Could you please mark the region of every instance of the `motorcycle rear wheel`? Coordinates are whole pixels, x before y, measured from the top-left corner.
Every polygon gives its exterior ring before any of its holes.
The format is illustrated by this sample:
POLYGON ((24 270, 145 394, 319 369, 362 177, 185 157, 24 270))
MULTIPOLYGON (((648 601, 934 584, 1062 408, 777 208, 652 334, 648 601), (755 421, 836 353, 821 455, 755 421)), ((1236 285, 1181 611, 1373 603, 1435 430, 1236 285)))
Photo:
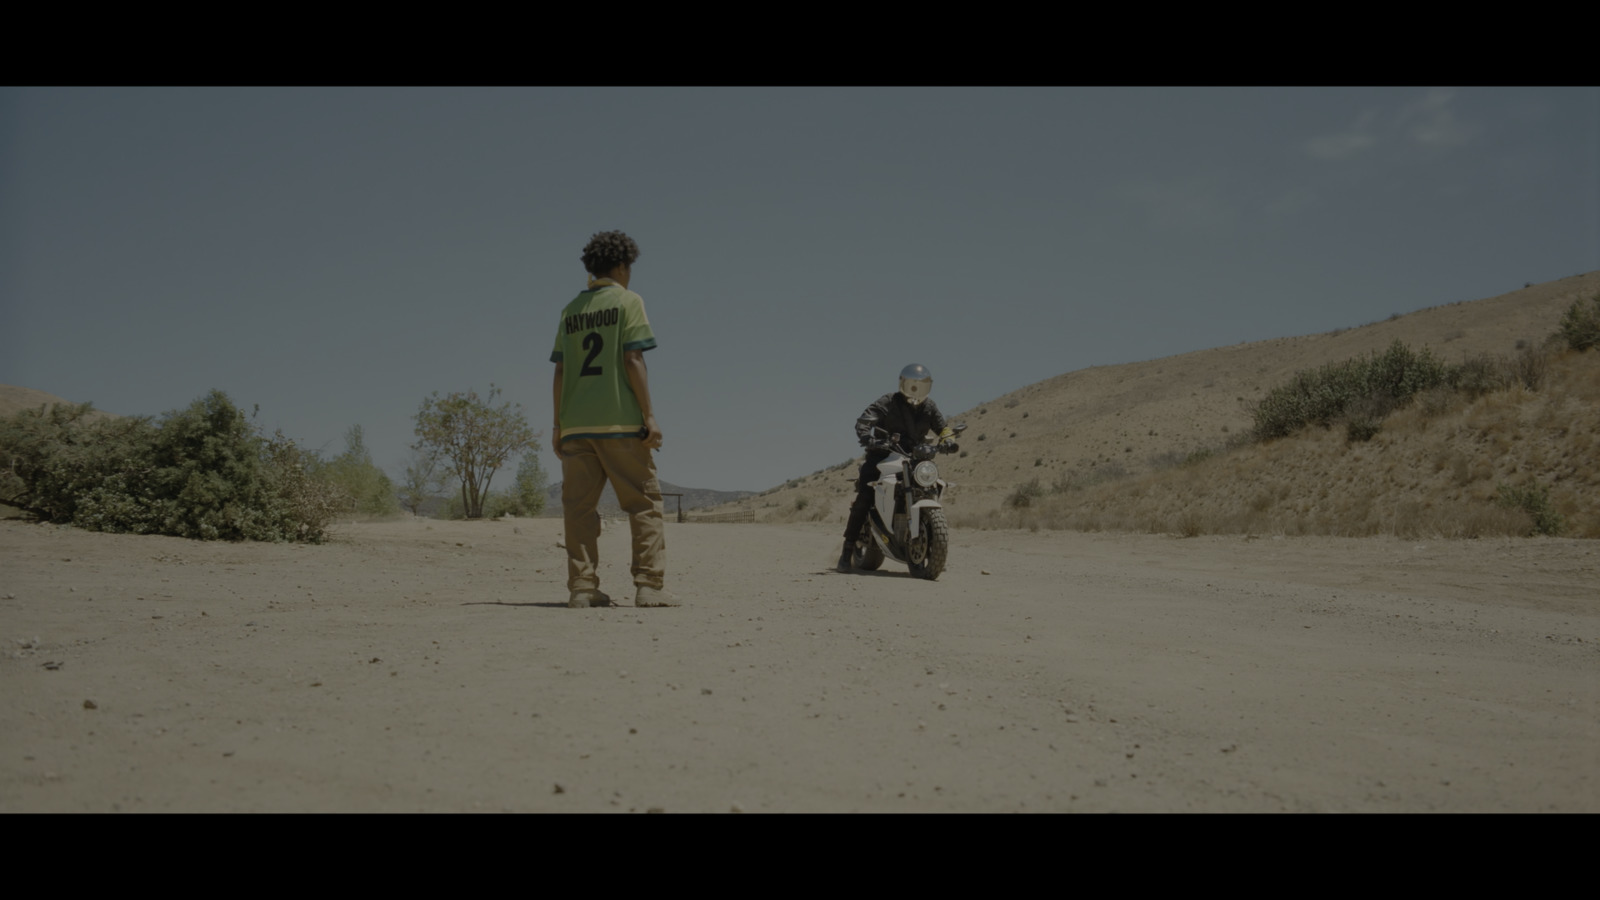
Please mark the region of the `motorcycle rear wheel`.
POLYGON ((870 533, 865 533, 857 542, 853 557, 853 565, 856 569, 868 571, 876 570, 882 565, 884 558, 882 551, 870 533))
POLYGON ((945 568, 948 554, 949 534, 942 509, 926 509, 919 535, 913 546, 913 561, 908 565, 912 575, 929 580, 936 580, 945 568), (922 550, 920 561, 915 558, 918 550, 922 550))

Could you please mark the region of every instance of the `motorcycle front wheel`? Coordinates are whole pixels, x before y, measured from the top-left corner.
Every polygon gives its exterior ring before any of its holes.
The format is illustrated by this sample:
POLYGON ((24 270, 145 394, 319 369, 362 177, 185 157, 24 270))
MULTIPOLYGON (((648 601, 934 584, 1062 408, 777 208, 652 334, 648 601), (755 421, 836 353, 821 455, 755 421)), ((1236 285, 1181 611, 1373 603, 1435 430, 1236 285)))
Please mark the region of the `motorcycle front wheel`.
POLYGON ((919 536, 913 543, 910 570, 914 576, 935 581, 945 569, 949 543, 948 528, 942 509, 927 509, 924 513, 919 536))

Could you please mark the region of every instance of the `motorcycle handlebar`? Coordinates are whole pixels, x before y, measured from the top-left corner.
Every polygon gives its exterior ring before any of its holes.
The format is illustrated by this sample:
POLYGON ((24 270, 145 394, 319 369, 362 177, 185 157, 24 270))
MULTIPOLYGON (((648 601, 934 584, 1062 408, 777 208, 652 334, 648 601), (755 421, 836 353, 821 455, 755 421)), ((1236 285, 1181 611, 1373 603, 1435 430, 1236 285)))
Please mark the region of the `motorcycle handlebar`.
MULTIPOLYGON (((874 425, 872 432, 874 439, 865 446, 870 450, 876 449, 897 452, 909 457, 919 452, 934 454, 941 453, 955 453, 959 449, 956 441, 948 439, 931 444, 920 444, 908 450, 901 445, 901 435, 897 433, 892 435, 880 427, 874 425)), ((966 429, 963 423, 952 429, 957 433, 966 429)))

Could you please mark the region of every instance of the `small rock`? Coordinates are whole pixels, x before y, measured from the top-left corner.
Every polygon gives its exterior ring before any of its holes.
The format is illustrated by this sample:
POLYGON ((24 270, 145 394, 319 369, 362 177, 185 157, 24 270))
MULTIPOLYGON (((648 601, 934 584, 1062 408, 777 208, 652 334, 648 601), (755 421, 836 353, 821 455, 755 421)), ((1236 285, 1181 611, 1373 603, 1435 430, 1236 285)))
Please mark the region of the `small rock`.
POLYGON ((86 709, 93 710, 98 708, 96 703, 88 698, 83 701, 83 708, 86 709))
POLYGON ((556 782, 553 786, 553 794, 564 794, 565 790, 563 786, 556 782))
POLYGON ((992 574, 987 570, 980 570, 980 574, 986 576, 992 574))

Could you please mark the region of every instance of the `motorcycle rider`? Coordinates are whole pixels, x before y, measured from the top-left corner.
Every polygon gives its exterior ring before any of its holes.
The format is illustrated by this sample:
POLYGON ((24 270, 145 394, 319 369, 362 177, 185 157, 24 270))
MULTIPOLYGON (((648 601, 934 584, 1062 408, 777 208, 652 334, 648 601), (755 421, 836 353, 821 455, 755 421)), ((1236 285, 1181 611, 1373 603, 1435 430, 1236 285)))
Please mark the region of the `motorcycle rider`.
POLYGON ((867 451, 857 482, 857 492, 844 533, 845 540, 837 568, 842 574, 851 571, 856 544, 874 501, 872 483, 878 479, 878 464, 891 453, 888 438, 873 434, 874 426, 891 436, 898 434, 902 445, 907 448, 922 441, 930 431, 938 433, 941 444, 953 453, 956 448, 944 416, 930 398, 932 379, 929 369, 919 364, 909 364, 901 370, 898 390, 880 397, 867 407, 858 419, 855 428, 859 442, 867 451))

